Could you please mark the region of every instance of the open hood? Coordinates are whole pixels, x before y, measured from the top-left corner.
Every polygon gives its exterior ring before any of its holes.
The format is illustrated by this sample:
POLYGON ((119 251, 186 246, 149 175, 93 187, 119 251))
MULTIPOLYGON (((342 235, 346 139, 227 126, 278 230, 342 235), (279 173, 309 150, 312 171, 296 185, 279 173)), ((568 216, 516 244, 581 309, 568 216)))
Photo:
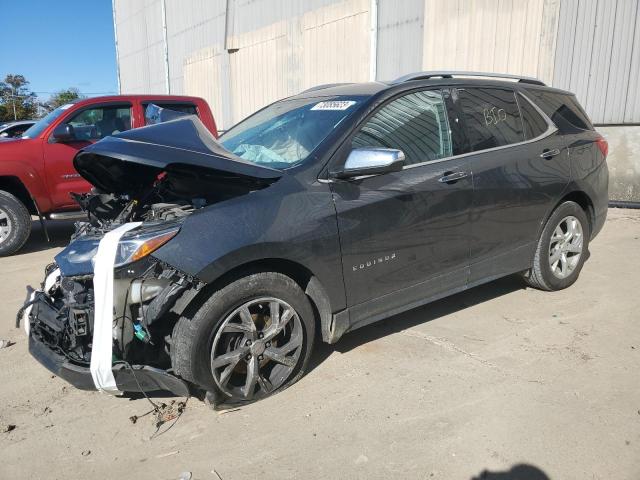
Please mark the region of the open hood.
POLYGON ((102 191, 117 194, 135 194, 151 186, 161 173, 199 176, 228 181, 236 179, 242 183, 264 187, 282 176, 283 172, 251 163, 224 149, 216 140, 196 116, 188 116, 159 124, 131 130, 108 137, 80 151, 74 158, 74 166, 81 176, 102 191))

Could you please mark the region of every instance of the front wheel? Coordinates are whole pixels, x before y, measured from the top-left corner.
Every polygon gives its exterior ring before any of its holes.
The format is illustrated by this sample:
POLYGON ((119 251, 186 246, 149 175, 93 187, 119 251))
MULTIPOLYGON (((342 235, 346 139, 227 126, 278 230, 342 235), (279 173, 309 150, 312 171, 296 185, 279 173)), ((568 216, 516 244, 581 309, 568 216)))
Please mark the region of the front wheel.
POLYGON ((11 255, 19 250, 27 240, 31 231, 31 217, 28 210, 20 200, 10 193, 5 191, 0 191, 0 256, 6 256, 11 255))
POLYGON ((296 382, 304 374, 311 354, 315 333, 315 322, 313 310, 308 299, 300 287, 290 278, 282 274, 273 272, 264 272, 246 276, 215 292, 197 311, 192 318, 182 317, 173 330, 171 355, 175 372, 182 377, 213 393, 217 403, 222 404, 244 403, 261 399, 273 394, 296 382))
POLYGON ((539 239, 532 268, 524 274, 525 281, 531 286, 538 289, 549 291, 564 289, 573 284, 577 279, 588 254, 588 248, 590 233, 588 220, 585 212, 576 202, 568 201, 558 206, 548 220, 539 239))

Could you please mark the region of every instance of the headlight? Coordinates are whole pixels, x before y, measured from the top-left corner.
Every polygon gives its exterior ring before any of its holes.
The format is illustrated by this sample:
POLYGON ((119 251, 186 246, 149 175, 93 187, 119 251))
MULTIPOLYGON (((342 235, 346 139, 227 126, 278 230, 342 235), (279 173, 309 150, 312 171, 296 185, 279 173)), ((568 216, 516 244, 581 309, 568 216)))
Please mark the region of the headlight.
POLYGON ((133 232, 129 235, 125 234, 121 239, 118 245, 114 266, 119 267, 139 260, 147 256, 170 240, 178 233, 180 226, 174 225, 168 228, 161 228, 145 231, 137 232, 133 232))

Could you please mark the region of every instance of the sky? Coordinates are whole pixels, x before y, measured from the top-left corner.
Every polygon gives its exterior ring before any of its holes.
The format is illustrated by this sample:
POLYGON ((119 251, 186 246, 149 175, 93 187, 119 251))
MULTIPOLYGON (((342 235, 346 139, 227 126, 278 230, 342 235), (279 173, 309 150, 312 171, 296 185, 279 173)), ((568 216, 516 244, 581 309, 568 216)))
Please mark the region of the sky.
POLYGON ((99 94, 117 93, 117 81, 115 47, 111 0, 0 0, 0 81, 9 73, 24 75, 31 83, 29 88, 45 101, 51 93, 74 86, 87 96, 99 94))

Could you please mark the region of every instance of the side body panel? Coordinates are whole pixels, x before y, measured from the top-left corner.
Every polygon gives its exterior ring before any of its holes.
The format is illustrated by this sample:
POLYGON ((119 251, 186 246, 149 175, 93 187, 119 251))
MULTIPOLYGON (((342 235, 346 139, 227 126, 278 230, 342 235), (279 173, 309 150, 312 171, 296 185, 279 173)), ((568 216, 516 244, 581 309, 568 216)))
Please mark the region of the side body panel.
POLYGON ((38 208, 42 211, 50 210, 51 204, 48 187, 46 183, 46 175, 44 170, 42 141, 38 138, 34 139, 18 139, 4 142, 0 142, 0 176, 15 177, 19 179, 36 203, 38 208))
POLYGON ((350 181, 337 181, 332 184, 336 206, 342 248, 344 276, 350 310, 350 322, 353 327, 374 317, 422 298, 429 297, 466 284, 468 273, 470 212, 472 197, 472 182, 470 176, 451 184, 440 183, 439 179, 448 171, 468 171, 468 158, 448 160, 406 168, 399 172, 350 181))
POLYGON ((291 261, 305 267, 318 278, 328 295, 334 312, 344 309, 346 305, 342 272, 342 266, 335 210, 329 186, 316 181, 304 186, 295 176, 284 175, 279 181, 264 189, 204 208, 188 217, 177 237, 154 253, 155 257, 188 273, 208 283, 212 282, 234 268, 255 261, 269 259, 291 261))
POLYGON ((570 185, 570 191, 581 191, 587 194, 593 204, 593 215, 591 229, 591 238, 595 237, 601 230, 605 222, 608 210, 608 196, 609 174, 606 160, 595 142, 601 135, 594 131, 586 131, 581 133, 569 135, 565 137, 568 145, 571 162, 572 181, 570 185))
POLYGON ((475 283, 487 277, 493 278, 529 268, 535 249, 539 230, 549 210, 558 202, 570 179, 570 160, 564 140, 560 135, 554 133, 542 139, 485 152, 473 153, 471 160, 474 182, 474 197, 471 246, 471 270, 470 283, 475 283), (545 150, 559 150, 559 154, 547 159, 540 156, 545 150))

